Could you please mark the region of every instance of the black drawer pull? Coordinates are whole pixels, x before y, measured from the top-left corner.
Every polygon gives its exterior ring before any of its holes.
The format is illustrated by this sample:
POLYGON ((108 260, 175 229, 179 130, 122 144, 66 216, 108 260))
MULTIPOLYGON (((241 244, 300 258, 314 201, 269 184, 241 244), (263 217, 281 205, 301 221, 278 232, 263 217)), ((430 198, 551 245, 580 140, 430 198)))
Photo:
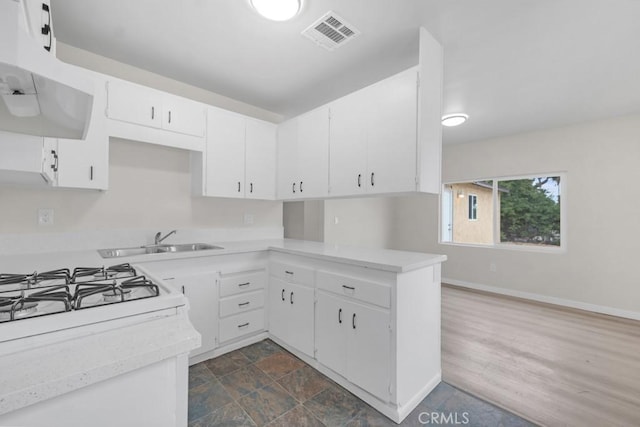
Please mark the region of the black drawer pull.
POLYGON ((294 293, 292 291, 290 294, 290 303, 292 304, 294 303, 293 298, 294 293))
POLYGON ((346 285, 342 285, 343 288, 348 289, 352 291, 356 290, 355 289, 355 287, 348 286, 346 285))
POLYGON ((250 303, 248 300, 247 302, 241 303, 238 304, 239 307, 241 307, 249 305, 250 303))
POLYGON ((357 181, 357 185, 360 189, 361 185, 361 174, 358 174, 357 181))
POLYGON ((285 291, 285 289, 282 289, 281 296, 282 301, 285 301, 284 295, 285 291))
POLYGON ((240 287, 248 286, 252 283, 250 282, 244 282, 246 283, 241 283, 237 285, 240 287))
POLYGON ((356 329, 356 314, 354 313, 352 317, 352 328, 355 329, 356 329))
POLYGON ((238 328, 243 328, 248 326, 251 324, 248 322, 240 325, 238 325, 238 328))
POLYGON ((342 311, 341 307, 338 312, 338 321, 340 325, 342 322, 341 316, 342 312, 342 311))

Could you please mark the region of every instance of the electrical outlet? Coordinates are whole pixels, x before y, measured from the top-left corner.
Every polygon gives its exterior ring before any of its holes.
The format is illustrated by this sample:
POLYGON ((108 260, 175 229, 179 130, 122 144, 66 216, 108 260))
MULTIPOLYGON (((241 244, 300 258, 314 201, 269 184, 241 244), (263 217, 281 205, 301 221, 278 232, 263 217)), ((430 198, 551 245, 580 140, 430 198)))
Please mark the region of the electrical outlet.
POLYGON ((339 219, 336 215, 334 218, 334 225, 337 225, 339 223, 339 219))
POLYGON ((41 208, 39 209, 38 210, 38 225, 43 226, 48 226, 53 225, 54 221, 54 210, 50 208, 41 208))
POLYGON ((496 263, 492 262, 491 262, 489 267, 489 271, 492 272, 497 272, 497 268, 496 263))
POLYGON ((254 223, 254 215, 252 214, 244 214, 243 220, 243 224, 246 225, 250 225, 254 223))

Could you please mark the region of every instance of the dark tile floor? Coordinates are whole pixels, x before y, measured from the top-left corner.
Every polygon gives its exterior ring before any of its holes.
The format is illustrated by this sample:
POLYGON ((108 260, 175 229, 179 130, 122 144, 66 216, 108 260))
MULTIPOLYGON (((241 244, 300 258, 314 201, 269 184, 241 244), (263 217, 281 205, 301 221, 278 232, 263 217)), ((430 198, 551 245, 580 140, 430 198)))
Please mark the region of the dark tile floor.
MULTIPOLYGON (((189 427, 234 426, 304 427, 371 426, 392 426, 396 425, 367 404, 268 339, 194 366, 189 369, 189 427)), ((518 417, 461 391, 445 383, 441 383, 403 422, 401 426, 443 425, 496 426, 513 427, 534 425, 518 417)))

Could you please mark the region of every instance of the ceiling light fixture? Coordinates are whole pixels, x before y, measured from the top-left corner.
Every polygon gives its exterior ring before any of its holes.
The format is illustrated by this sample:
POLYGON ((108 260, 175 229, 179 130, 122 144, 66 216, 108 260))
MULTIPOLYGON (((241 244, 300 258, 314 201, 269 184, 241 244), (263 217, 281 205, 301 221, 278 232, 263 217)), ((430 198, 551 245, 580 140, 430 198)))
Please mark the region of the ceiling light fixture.
POLYGON ((301 0, 249 0, 252 7, 261 15, 269 20, 278 21, 286 21, 291 19, 298 14, 301 8, 301 0))
POLYGON ((453 114, 449 114, 442 117, 442 125, 444 126, 451 127, 458 126, 466 122, 468 118, 468 114, 459 113, 455 113, 453 114))

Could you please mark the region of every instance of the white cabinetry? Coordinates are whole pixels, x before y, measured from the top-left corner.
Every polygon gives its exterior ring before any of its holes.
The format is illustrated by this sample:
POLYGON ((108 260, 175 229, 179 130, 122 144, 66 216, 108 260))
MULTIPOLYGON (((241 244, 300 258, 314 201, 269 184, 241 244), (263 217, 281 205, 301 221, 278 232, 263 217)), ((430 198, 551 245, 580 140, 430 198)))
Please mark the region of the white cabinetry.
POLYGON ((270 267, 269 290, 269 332, 286 344, 299 351, 313 357, 314 349, 314 271, 308 268, 302 267, 293 263, 287 263, 271 262, 270 267))
POLYGON ((207 110, 207 142, 205 158, 205 181, 204 195, 209 196, 239 198, 266 199, 275 199, 275 142, 276 126, 270 123, 254 119, 235 113, 212 107, 207 110))
POLYGON ((418 70, 414 68, 398 74, 338 100, 330 104, 331 113, 330 128, 330 195, 335 196, 357 195, 365 193, 378 194, 416 191, 416 183, 418 70))
POLYGON ((106 118, 104 114, 107 100, 105 84, 106 80, 93 73, 92 74, 95 85, 93 104, 93 112, 86 136, 84 140, 64 139, 58 139, 59 167, 57 182, 57 187, 93 189, 104 190, 108 189, 109 157, 109 143, 106 126, 106 118))
POLYGON ((278 132, 278 199, 319 198, 328 196, 329 134, 329 106, 323 106, 288 121, 280 125, 278 132))
POLYGON ((385 284, 324 271, 318 271, 318 298, 316 312, 316 356, 318 361, 332 369, 347 379, 385 402, 391 399, 391 338, 390 303, 391 287, 385 284))
POLYGON ((221 274, 219 290, 220 302, 220 340, 221 344, 263 331, 265 329, 264 290, 266 279, 266 270, 261 269, 250 271, 243 271, 221 274))
POLYGON ((108 123, 109 135, 123 138, 199 151, 204 150, 204 139, 206 126, 205 105, 198 102, 125 81, 111 78, 107 84, 107 117, 112 120, 108 123))
POLYGON ((179 289, 187 298, 189 302, 189 318, 194 327, 201 335, 202 343, 201 347, 195 349, 190 353, 190 357, 211 351, 216 347, 217 339, 217 323, 216 302, 217 298, 216 285, 218 276, 217 272, 211 271, 209 272, 173 272, 171 276, 163 277, 164 280, 179 289))
POLYGON ((59 156, 57 150, 57 139, 0 132, 0 182, 9 184, 54 185, 57 178, 59 156))

